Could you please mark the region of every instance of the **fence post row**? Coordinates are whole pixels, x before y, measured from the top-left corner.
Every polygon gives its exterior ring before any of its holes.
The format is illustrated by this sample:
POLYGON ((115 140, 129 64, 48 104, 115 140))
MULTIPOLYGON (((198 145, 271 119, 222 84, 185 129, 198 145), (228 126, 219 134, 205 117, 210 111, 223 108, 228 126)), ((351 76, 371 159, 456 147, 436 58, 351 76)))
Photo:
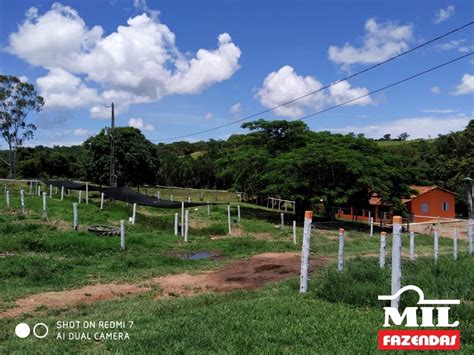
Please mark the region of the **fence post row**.
POLYGON ((313 215, 313 211, 305 211, 304 226, 303 241, 302 245, 301 262, 300 288, 300 293, 306 293, 308 289, 309 260, 310 249, 311 229, 313 215))

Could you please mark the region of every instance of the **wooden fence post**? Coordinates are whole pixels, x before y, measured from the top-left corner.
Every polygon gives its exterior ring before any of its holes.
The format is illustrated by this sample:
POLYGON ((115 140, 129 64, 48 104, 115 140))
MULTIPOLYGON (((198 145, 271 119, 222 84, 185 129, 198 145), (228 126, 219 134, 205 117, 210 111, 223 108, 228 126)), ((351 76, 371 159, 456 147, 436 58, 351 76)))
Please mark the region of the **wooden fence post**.
MULTIPOLYGON (((399 291, 401 287, 401 253, 402 245, 401 240, 402 218, 401 216, 394 216, 393 219, 392 258, 392 267, 391 290, 391 295, 395 295, 399 291)), ((398 309, 399 305, 399 296, 391 301, 391 307, 398 309)))
POLYGON ((341 272, 343 271, 344 255, 344 237, 345 237, 343 228, 340 228, 339 231, 339 239, 338 258, 338 271, 341 272))
POLYGON ((302 245, 301 262, 300 288, 300 293, 306 293, 308 289, 309 260, 310 249, 311 231, 313 212, 311 211, 305 211, 304 226, 303 241, 302 245))

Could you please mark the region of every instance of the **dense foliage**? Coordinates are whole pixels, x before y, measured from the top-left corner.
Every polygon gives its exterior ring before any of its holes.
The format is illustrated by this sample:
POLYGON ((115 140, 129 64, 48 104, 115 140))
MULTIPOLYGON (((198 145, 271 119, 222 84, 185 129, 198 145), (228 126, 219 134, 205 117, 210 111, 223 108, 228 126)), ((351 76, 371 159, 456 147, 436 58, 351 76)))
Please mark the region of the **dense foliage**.
MULTIPOLYGON (((345 135, 311 131, 302 121, 273 121, 257 120, 243 125, 250 133, 233 135, 226 141, 213 140, 195 143, 181 142, 156 145, 147 140, 139 130, 125 127, 116 129, 116 169, 119 185, 125 184, 132 185, 155 184, 203 188, 234 189, 255 197, 278 196, 299 201, 302 208, 322 201, 326 206, 349 205, 364 208, 372 191, 379 193, 383 200, 394 205, 396 210, 402 212, 401 197, 408 193, 409 184, 436 184, 458 193, 458 210, 465 210, 466 204, 464 177, 474 177, 474 120, 464 130, 428 140, 372 140, 360 135, 349 134, 345 135)), ((103 131, 88 140, 81 146, 45 148, 41 147, 19 149, 20 173, 25 177, 60 177, 84 179, 108 185, 109 177, 110 137, 103 131)), ((0 174, 6 175, 5 166, 1 166, 0 174)))

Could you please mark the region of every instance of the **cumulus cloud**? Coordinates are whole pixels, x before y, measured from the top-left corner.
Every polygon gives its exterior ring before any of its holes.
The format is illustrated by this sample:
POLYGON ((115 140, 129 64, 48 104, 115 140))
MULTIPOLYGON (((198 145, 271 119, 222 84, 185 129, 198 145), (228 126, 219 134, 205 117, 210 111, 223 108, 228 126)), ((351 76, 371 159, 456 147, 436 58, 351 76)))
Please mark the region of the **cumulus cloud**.
POLYGON ((212 112, 208 112, 207 114, 206 112, 205 118, 209 120, 213 118, 214 116, 212 112))
MULTIPOLYGON (((297 74, 291 66, 287 65, 275 72, 271 72, 264 80, 262 88, 259 89, 256 95, 260 100, 260 103, 265 107, 269 108, 277 106, 313 91, 321 89, 322 85, 316 78, 309 76, 304 77, 297 74)), ((291 104, 280 107, 273 111, 276 115, 281 116, 297 117, 303 114, 305 108, 321 108, 326 101, 326 95, 322 91, 306 97, 291 104)))
MULTIPOLYGON (((8 51, 32 65, 46 68, 50 72, 43 78, 38 78, 39 82, 51 81, 54 77, 70 75, 74 87, 68 89, 69 94, 74 90, 82 90, 82 96, 89 96, 85 90, 95 90, 98 104, 81 98, 84 107, 91 107, 91 114, 95 117, 103 117, 108 113, 102 106, 112 100, 121 100, 118 112, 125 112, 130 104, 159 101, 163 96, 175 94, 195 94, 214 84, 229 79, 239 67, 240 49, 234 44, 230 35, 224 32, 218 36, 216 49, 199 49, 195 55, 180 52, 176 44, 175 34, 164 24, 159 21, 158 12, 152 13, 144 1, 135 1, 135 7, 146 13, 128 19, 127 23, 118 27, 115 31, 106 36, 101 26, 89 28, 74 8, 57 3, 53 4, 50 10, 40 16, 37 8, 31 8, 27 11, 24 22, 19 25, 18 32, 10 33, 8 51), (85 86, 86 81, 90 87, 85 86)), ((53 100, 46 104, 51 107, 76 107, 80 103, 72 104, 53 96, 53 100)), ((42 96, 51 98, 57 91, 51 92, 55 87, 45 85, 41 91, 42 96)))
POLYGON ((469 117, 421 117, 403 118, 379 124, 370 125, 350 126, 337 129, 324 129, 330 131, 342 133, 348 133, 352 132, 357 133, 361 133, 370 138, 380 138, 385 134, 389 133, 394 137, 406 132, 410 135, 410 139, 436 137, 440 134, 445 134, 456 131, 463 130, 474 117, 472 115, 469 117))
POLYGON ((130 118, 128 122, 128 125, 135 128, 146 131, 154 131, 155 129, 155 127, 151 124, 146 124, 142 118, 130 118))
MULTIPOLYGON (((256 95, 264 107, 271 108, 318 90, 320 90, 323 86, 316 78, 309 76, 304 77, 297 74, 291 66, 286 65, 275 72, 268 74, 256 95)), ((286 116, 294 118, 303 115, 306 109, 318 110, 329 104, 339 104, 351 100, 368 93, 367 88, 352 88, 350 82, 343 81, 330 87, 329 90, 323 90, 287 105, 276 108, 273 112, 279 116, 286 116)), ((370 95, 364 98, 350 103, 350 105, 366 105, 372 102, 370 95)))
POLYGON ((73 133, 74 136, 90 136, 94 134, 94 132, 88 130, 83 128, 78 128, 74 130, 73 133))
POLYGON ((241 103, 239 102, 235 104, 230 107, 229 112, 233 114, 238 116, 240 114, 241 110, 241 103))
POLYGON ((38 78, 36 82, 45 102, 45 107, 65 108, 72 109, 86 106, 101 101, 98 95, 97 90, 86 86, 79 77, 73 75, 62 69, 52 68, 46 76, 38 78))
POLYGON ((408 44, 413 38, 413 29, 411 25, 400 25, 390 22, 379 23, 373 18, 369 18, 365 24, 365 29, 366 33, 363 38, 361 47, 355 47, 347 43, 343 47, 330 46, 328 50, 328 54, 331 61, 342 66, 347 69, 351 64, 373 64, 383 61, 408 49, 408 44))
POLYGON ((465 73, 467 74, 464 74, 461 80, 461 83, 457 86, 455 92, 452 94, 457 95, 462 95, 467 94, 474 93, 474 75, 472 75, 465 73))
POLYGON ((439 9, 436 13, 434 20, 433 20, 435 24, 438 24, 443 22, 449 19, 453 15, 455 10, 454 6, 449 5, 446 9, 439 9))
POLYGON ((431 93, 435 94, 439 94, 440 93, 440 89, 439 86, 434 86, 430 88, 431 93))

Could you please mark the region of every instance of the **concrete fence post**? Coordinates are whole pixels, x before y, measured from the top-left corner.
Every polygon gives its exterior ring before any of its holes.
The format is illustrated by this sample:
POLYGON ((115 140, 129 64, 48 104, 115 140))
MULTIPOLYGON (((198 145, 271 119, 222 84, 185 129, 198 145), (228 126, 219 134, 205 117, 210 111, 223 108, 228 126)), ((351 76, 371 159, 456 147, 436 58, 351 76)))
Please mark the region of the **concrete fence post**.
POLYGON ((104 194, 102 191, 101 195, 100 204, 100 210, 103 210, 104 204, 104 194))
POLYGON ((160 192, 161 191, 157 190, 157 199, 160 200, 160 192))
POLYGON ((210 215, 210 203, 211 202, 207 201, 207 210, 208 218, 210 215))
POLYGON ((170 195, 170 201, 173 202, 173 195, 170 195))
POLYGON ((24 213, 25 211, 25 203, 24 194, 24 190, 20 190, 20 200, 21 212, 24 213))
POLYGON ((338 271, 341 272, 343 271, 344 255, 344 241, 345 233, 343 228, 340 228, 339 231, 339 239, 338 258, 338 271))
POLYGON ((380 241, 380 247, 379 264, 380 268, 384 269, 385 267, 386 246, 386 232, 381 232, 380 241))
POLYGON ((8 190, 5 192, 6 196, 6 206, 7 210, 10 210, 10 193, 8 190))
POLYGON ((120 220, 120 247, 122 251, 125 250, 125 225, 124 220, 120 220))
POLYGON ((373 236, 374 226, 374 221, 373 217, 370 217, 369 223, 370 225, 370 234, 371 238, 373 236))
POLYGON ((85 194, 86 204, 88 204, 89 194, 89 186, 87 181, 85 185, 85 189, 86 187, 85 194))
POLYGON ((73 203, 73 230, 76 231, 78 230, 78 203, 73 203))
POLYGON ((30 197, 32 195, 33 185, 33 181, 30 181, 29 192, 30 197))
POLYGON ((284 227, 284 213, 282 213, 280 214, 281 220, 281 229, 285 228, 284 227))
POLYGON ((294 219, 293 224, 293 244, 295 245, 297 244, 296 237, 296 222, 294 219))
POLYGON ((55 190, 54 194, 57 195, 58 193, 58 188, 59 187, 55 186, 55 190))
POLYGON ((188 242, 189 223, 189 209, 186 209, 185 214, 185 219, 184 242, 188 242))
POLYGON ((52 198, 53 192, 53 187, 51 183, 49 186, 49 198, 52 198))
POLYGON ((135 225, 136 219, 136 214, 137 204, 135 203, 133 204, 132 217, 132 225, 135 225))
POLYGON ((410 260, 415 260, 415 234, 412 230, 410 233, 410 260))
POLYGON ((469 219, 468 232, 467 236, 468 242, 468 254, 471 255, 472 255, 473 249, 474 229, 474 219, 469 219))
POLYGON ((311 231, 313 212, 311 211, 305 211, 304 226, 303 239, 301 257, 301 263, 300 286, 300 293, 306 293, 308 289, 309 260, 310 249, 311 231))
POLYGON ((82 191, 80 190, 78 190, 78 203, 80 204, 81 203, 82 195, 82 191))
POLYGON ((178 236, 178 228, 179 214, 177 213, 175 213, 174 226, 174 235, 177 236, 178 236))
POLYGON ((228 234, 230 235, 232 234, 231 219, 230 209, 230 205, 229 203, 227 207, 228 223, 228 234))
POLYGON ((64 197, 64 186, 61 186, 61 201, 63 201, 64 197))
POLYGON ((437 226, 434 231, 434 260, 436 264, 438 260, 439 248, 439 230, 437 226))
POLYGON ((46 219, 48 218, 47 211, 47 204, 46 200, 47 202, 46 196, 47 198, 46 194, 47 196, 46 192, 44 192, 42 193, 43 201, 43 218, 46 219))
POLYGON ((38 183, 37 191, 37 195, 40 196, 41 196, 41 187, 38 183))
MULTIPOLYGON (((392 258, 392 266, 391 289, 391 295, 395 295, 399 291, 401 287, 401 253, 402 245, 401 238, 402 220, 402 216, 394 216, 393 219, 392 258)), ((399 305, 399 296, 391 301, 391 307, 398 309, 399 305)))
POLYGON ((457 232, 457 228, 455 226, 453 229, 453 256, 455 260, 457 260, 458 248, 457 232))
POLYGON ((192 202, 191 201, 191 197, 189 195, 188 197, 188 203, 192 202))
POLYGON ((182 201, 181 204, 181 236, 184 237, 184 224, 185 214, 184 205, 184 201, 182 201))
POLYGON ((238 218, 239 223, 241 219, 240 205, 239 203, 237 206, 238 218))

